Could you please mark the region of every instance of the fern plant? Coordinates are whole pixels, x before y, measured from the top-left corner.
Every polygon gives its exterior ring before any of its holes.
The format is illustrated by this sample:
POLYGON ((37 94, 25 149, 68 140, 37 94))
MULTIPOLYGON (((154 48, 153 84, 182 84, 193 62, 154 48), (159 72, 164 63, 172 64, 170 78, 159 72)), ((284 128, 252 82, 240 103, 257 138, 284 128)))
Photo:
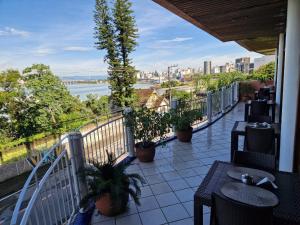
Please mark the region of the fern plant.
POLYGON ((113 154, 107 153, 108 161, 104 163, 93 162, 91 167, 86 168, 82 171, 82 175, 84 175, 87 181, 89 189, 89 193, 88 194, 81 203, 83 206, 87 201, 87 200, 92 198, 96 201, 98 199, 104 194, 109 193, 113 202, 118 202, 122 197, 130 195, 136 204, 140 205, 139 198, 141 193, 140 184, 145 183, 144 179, 138 174, 126 174, 126 168, 130 165, 122 163, 116 164, 116 159, 113 154))

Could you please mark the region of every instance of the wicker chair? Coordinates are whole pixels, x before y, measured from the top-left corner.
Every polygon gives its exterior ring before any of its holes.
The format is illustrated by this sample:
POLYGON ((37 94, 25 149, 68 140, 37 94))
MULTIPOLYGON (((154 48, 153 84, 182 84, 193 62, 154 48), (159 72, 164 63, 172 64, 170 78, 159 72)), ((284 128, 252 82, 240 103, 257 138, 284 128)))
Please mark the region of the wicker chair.
POLYGON ((271 122, 272 124, 272 118, 270 116, 260 115, 252 115, 248 116, 248 122, 257 122, 261 123, 265 122, 270 124, 271 122))
POLYGON ((259 115, 260 117, 261 115, 268 116, 269 114, 269 107, 267 103, 267 101, 251 101, 250 115, 253 116, 259 115))
POLYGON ((275 133, 273 128, 255 128, 247 126, 246 129, 245 139, 244 146, 244 150, 252 152, 258 152, 262 153, 275 155, 275 133))
POLYGON ((263 170, 267 170, 272 171, 276 170, 276 159, 275 155, 266 154, 262 153, 255 152, 241 151, 235 151, 234 153, 234 157, 233 162, 239 165, 263 170))
POLYGON ((260 88, 257 95, 257 98, 261 100, 270 100, 270 88, 260 88))
POLYGON ((213 225, 273 225, 273 208, 269 207, 256 207, 241 203, 221 196, 213 192, 212 197, 212 204, 210 224, 213 225))

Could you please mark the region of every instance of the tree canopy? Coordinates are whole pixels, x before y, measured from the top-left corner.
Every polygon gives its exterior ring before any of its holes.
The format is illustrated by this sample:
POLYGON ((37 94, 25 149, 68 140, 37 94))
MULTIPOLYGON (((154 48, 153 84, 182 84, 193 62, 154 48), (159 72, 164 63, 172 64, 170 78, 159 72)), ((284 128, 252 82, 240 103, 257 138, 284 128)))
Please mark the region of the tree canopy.
POLYGON ((131 9, 132 3, 127 0, 115 0, 113 6, 110 8, 106 0, 96 0, 94 15, 95 27, 95 37, 96 41, 95 43, 98 50, 106 50, 105 61, 109 66, 108 68, 109 82, 111 86, 111 96, 113 105, 119 107, 131 104, 133 101, 132 96, 134 92, 133 85, 136 82, 135 69, 130 58, 130 54, 134 51, 137 44, 136 40, 138 36, 135 20, 131 9))

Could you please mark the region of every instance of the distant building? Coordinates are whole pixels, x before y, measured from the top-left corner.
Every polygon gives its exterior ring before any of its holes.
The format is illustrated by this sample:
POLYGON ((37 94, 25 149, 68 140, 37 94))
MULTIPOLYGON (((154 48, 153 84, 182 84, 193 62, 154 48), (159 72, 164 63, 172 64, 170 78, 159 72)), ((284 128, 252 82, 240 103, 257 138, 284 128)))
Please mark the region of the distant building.
POLYGON ((233 63, 226 63, 225 66, 225 72, 227 73, 236 71, 235 66, 233 63))
POLYGON ((275 61, 275 55, 271 55, 269 56, 264 56, 259 58, 255 58, 254 61, 254 70, 258 69, 260 67, 273 61, 275 61))
POLYGON ((211 61, 204 61, 204 74, 211 74, 211 61))
POLYGON ((219 66, 219 69, 220 73, 226 73, 226 66, 219 66))
POLYGON ((213 66, 212 72, 213 74, 217 74, 220 73, 220 67, 219 66, 215 66, 214 68, 213 66))
POLYGON ((250 71, 250 57, 242 57, 244 58, 239 58, 235 60, 235 67, 237 71, 244 73, 249 73, 250 71))
POLYGON ((249 69, 249 73, 253 73, 254 69, 254 63, 250 63, 249 69))

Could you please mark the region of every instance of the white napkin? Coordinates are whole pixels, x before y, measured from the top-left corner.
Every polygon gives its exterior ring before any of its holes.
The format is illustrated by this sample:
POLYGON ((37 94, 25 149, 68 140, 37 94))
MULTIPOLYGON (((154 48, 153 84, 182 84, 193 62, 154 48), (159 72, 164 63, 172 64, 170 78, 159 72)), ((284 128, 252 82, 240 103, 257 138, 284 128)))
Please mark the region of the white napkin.
POLYGON ((257 183, 256 182, 256 186, 258 186, 265 183, 270 182, 274 189, 278 189, 278 186, 268 178, 266 177, 264 178, 257 183))

